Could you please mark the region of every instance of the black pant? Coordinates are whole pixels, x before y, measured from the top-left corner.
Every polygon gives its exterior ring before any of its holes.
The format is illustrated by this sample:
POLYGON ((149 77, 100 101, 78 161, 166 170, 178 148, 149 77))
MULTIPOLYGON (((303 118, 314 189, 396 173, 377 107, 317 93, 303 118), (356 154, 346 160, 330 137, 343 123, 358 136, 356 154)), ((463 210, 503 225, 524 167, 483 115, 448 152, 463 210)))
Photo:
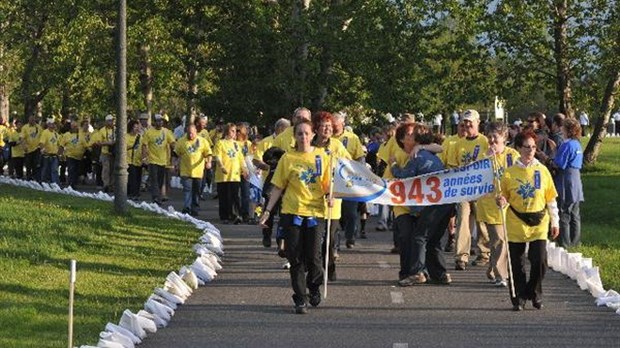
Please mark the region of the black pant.
POLYGON ((309 228, 309 219, 305 216, 300 226, 296 226, 294 222, 296 216, 288 214, 283 214, 279 223, 283 226, 287 258, 291 266, 290 271, 291 281, 295 299, 306 299, 306 288, 312 292, 317 291, 322 283, 323 277, 323 271, 321 259, 321 247, 322 233, 324 229, 322 218, 317 220, 318 224, 309 228))
POLYGON ((335 259, 334 257, 337 246, 336 243, 336 238, 338 230, 338 220, 331 220, 330 226, 329 237, 329 249, 327 254, 326 249, 327 245, 326 241, 327 227, 327 221, 325 221, 325 228, 323 229, 324 233, 322 237, 322 246, 321 246, 323 261, 323 266, 325 263, 325 257, 329 256, 328 267, 330 270, 335 269, 335 259))
POLYGON ((24 157, 12 157, 10 160, 9 171, 9 175, 16 178, 21 179, 23 178, 24 164, 24 157))
POLYGON ((67 184, 72 187, 74 188, 78 181, 79 176, 81 171, 80 169, 82 162, 82 160, 80 160, 72 158, 67 158, 66 162, 68 174, 68 180, 67 184))
POLYGON ((140 188, 142 177, 142 166, 128 165, 128 173, 127 192, 129 197, 138 197, 140 194, 140 188))
POLYGON ((26 154, 25 153, 24 162, 26 169, 26 180, 34 180, 39 181, 40 177, 40 150, 38 149, 36 150, 26 154))
POLYGON ((149 183, 151 194, 153 201, 159 202, 161 199, 161 193, 164 183, 166 172, 165 166, 158 165, 154 164, 149 164, 148 168, 149 174, 149 183))
POLYGON ((217 184, 219 207, 219 214, 220 220, 236 220, 239 216, 239 198, 240 182, 221 182, 217 184))
POLYGON ((538 301, 542 301, 542 284, 547 268, 547 263, 546 240, 537 240, 529 242, 528 259, 530 263, 530 279, 526 280, 525 265, 525 251, 527 243, 509 242, 509 251, 516 294, 511 294, 511 300, 514 306, 518 304, 519 299, 538 301))

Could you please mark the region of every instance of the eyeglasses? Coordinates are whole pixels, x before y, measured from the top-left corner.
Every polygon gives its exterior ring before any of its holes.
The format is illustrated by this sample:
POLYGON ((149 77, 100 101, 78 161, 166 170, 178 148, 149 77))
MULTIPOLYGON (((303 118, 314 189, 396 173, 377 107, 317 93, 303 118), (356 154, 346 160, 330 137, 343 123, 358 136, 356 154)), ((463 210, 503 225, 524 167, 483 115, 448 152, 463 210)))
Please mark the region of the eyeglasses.
POLYGON ((522 147, 521 145, 521 148, 528 149, 536 149, 537 147, 536 145, 528 146, 523 145, 522 147))

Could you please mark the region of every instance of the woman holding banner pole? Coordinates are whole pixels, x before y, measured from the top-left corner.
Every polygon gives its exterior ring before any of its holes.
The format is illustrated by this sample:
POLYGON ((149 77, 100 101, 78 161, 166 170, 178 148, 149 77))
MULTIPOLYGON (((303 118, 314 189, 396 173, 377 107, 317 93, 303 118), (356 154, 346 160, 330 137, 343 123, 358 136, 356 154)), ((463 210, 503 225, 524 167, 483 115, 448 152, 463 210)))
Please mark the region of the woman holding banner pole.
POLYGON ((511 293, 511 301, 516 312, 523 310, 527 300, 531 300, 534 308, 539 309, 543 308, 542 299, 542 282, 546 271, 547 263, 546 243, 549 230, 549 223, 551 223, 551 236, 554 240, 559 234, 559 218, 556 200, 557 193, 550 174, 546 167, 535 158, 536 148, 536 134, 529 129, 515 136, 515 146, 521 156, 512 167, 507 168, 501 180, 501 195, 497 197, 497 204, 501 207, 509 206, 506 215, 506 225, 510 259, 514 284, 516 293, 511 293), (527 246, 530 265, 530 273, 529 280, 526 279, 525 266, 525 253, 527 246))
MULTIPOLYGON (((412 206, 408 215, 397 218, 400 235, 400 260, 401 268, 398 285, 403 286, 408 286, 430 282, 446 285, 451 284, 451 277, 446 271, 446 263, 441 246, 441 240, 447 228, 450 217, 454 209, 454 204, 440 204, 425 206, 412 206)), ((439 158, 433 153, 425 149, 424 146, 430 146, 435 138, 425 125, 416 124, 412 126, 406 125, 397 129, 396 138, 399 146, 406 152, 412 153, 416 147, 421 148, 413 158, 402 168, 394 158, 390 169, 395 178, 407 178, 443 170, 444 166, 439 158)), ((404 192, 409 189, 400 183, 394 184, 401 184, 400 189, 390 186, 391 191, 404 192)), ((425 182, 440 181, 435 177, 427 177, 425 182)))
POLYGON ((321 240, 327 195, 331 178, 329 167, 329 158, 323 149, 318 149, 310 144, 314 136, 311 121, 304 120, 295 125, 293 130, 296 143, 294 151, 286 152, 279 161, 272 179, 273 186, 269 201, 259 221, 260 226, 264 226, 271 212, 279 198, 283 195, 280 222, 284 232, 287 258, 291 265, 290 269, 291 281, 294 292, 293 298, 296 314, 306 314, 308 301, 314 307, 318 306, 321 300, 320 287, 323 280, 323 269, 321 259, 321 240))
MULTIPOLYGON (((477 204, 477 212, 476 216, 480 229, 488 231, 489 239, 490 258, 486 275, 496 287, 507 287, 508 276, 507 257, 507 243, 502 221, 505 210, 499 210, 495 201, 497 193, 499 188, 497 186, 494 191, 478 199, 477 204)), ((508 128, 504 123, 498 122, 493 122, 487 126, 486 135, 489 142, 489 148, 487 155, 492 156, 493 160, 495 176, 499 179, 507 168, 512 166, 520 157, 519 152, 514 149, 505 146, 508 133, 508 128)))
MULTIPOLYGON (((351 159, 350 154, 338 139, 332 138, 333 132, 332 121, 333 123, 333 116, 330 112, 321 111, 314 114, 312 118, 313 127, 316 134, 312 142, 312 145, 325 151, 326 154, 333 162, 339 158, 351 159)), ((328 257, 327 276, 328 280, 333 281, 337 280, 335 258, 336 250, 336 238, 339 221, 341 217, 341 209, 342 199, 335 199, 331 210, 331 214, 327 214, 329 207, 326 207, 326 219, 329 219, 326 224, 329 231, 326 230, 325 235, 329 235, 329 239, 323 238, 324 242, 322 247, 323 253, 323 258, 328 257)))

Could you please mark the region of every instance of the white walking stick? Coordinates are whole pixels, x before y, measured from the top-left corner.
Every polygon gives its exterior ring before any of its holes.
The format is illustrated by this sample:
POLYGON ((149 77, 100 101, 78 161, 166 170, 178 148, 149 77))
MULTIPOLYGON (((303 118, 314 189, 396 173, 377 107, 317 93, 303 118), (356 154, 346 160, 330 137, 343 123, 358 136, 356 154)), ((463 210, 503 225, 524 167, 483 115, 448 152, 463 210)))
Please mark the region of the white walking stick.
POLYGON ((323 280, 324 284, 324 288, 323 299, 327 298, 327 291, 328 275, 330 256, 330 235, 332 212, 333 208, 331 202, 333 199, 333 189, 334 185, 333 174, 333 157, 330 153, 329 168, 329 180, 330 184, 329 187, 328 202, 327 219, 326 228, 325 251, 325 258, 324 278, 323 280))
POLYGON ((73 315, 74 293, 76 277, 76 260, 70 260, 70 276, 69 291, 70 289, 69 296, 69 308, 68 331, 68 348, 73 348, 73 315))
MULTIPOLYGON (((503 207, 497 206, 500 212, 500 216, 503 228, 504 239, 506 244, 507 257, 508 261, 508 268, 510 284, 510 288, 512 297, 516 297, 516 292, 515 292, 510 253, 508 241, 506 224, 504 212, 503 207)), ((497 161, 497 156, 496 152, 493 156, 494 175, 496 183, 497 193, 497 197, 501 196, 501 185, 499 175, 499 167, 497 161)))

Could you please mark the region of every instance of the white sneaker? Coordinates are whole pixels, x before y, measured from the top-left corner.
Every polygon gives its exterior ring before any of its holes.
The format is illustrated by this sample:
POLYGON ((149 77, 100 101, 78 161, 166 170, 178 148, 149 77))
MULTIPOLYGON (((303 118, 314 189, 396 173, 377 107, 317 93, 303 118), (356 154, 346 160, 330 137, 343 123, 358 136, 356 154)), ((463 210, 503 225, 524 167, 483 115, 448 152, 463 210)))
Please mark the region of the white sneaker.
POLYGON ((282 265, 282 269, 290 269, 291 265, 290 262, 287 262, 282 265))
POLYGON ((507 281, 499 278, 494 282, 494 285, 497 287, 502 287, 506 288, 507 286, 507 281))

